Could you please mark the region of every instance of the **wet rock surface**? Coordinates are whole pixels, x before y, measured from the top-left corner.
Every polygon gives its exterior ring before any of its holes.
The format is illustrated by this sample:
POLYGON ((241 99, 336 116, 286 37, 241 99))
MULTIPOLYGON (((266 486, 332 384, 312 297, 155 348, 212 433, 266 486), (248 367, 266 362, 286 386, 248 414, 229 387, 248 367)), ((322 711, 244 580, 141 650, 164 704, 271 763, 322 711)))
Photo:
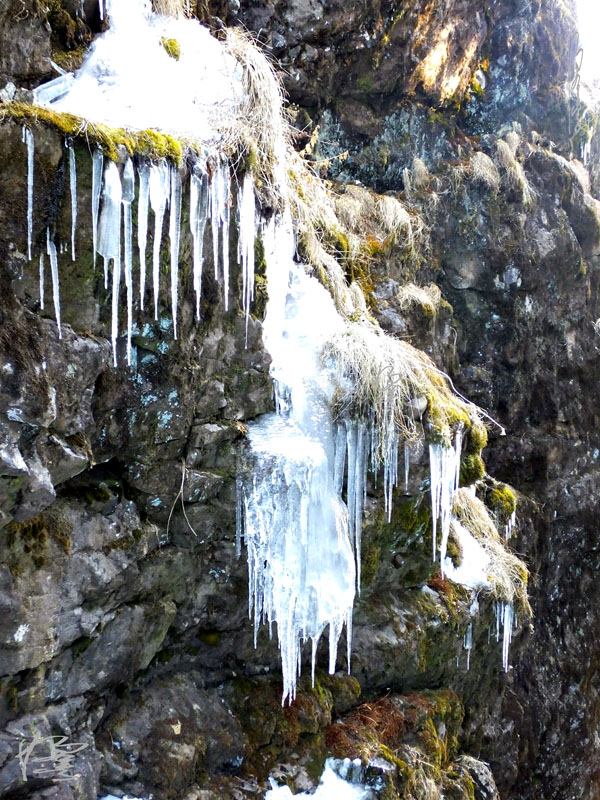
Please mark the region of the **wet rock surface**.
MULTIPOLYGON (((415 450, 405 496, 399 487, 391 523, 383 516, 381 490, 370 484, 364 533, 362 594, 355 607, 352 674, 325 675, 326 642, 321 644, 315 687, 303 676, 296 703, 282 709, 277 647, 261 629, 255 650, 248 618, 246 564, 235 556, 235 482, 247 421, 273 408, 259 317, 250 320, 248 342, 238 302, 225 314, 220 287, 205 269, 203 321, 194 323, 192 297, 184 293, 178 341, 173 341, 168 304, 155 322, 141 314, 135 320, 133 368, 111 366, 110 301, 91 255, 91 160, 86 146, 76 143, 79 188, 78 262, 60 257, 64 335, 58 340, 48 277, 44 311, 40 307, 37 266, 26 257, 26 154, 19 125, 0 121, 0 609, 0 793, 13 798, 94 798, 98 792, 193 800, 262 797, 269 774, 303 792, 316 785, 326 756, 355 757, 369 751, 370 767, 359 777, 387 797, 422 797, 593 800, 599 791, 597 738, 598 692, 596 499, 600 490, 598 415, 598 271, 600 216, 570 134, 564 85, 572 74, 573 23, 562 3, 379 2, 375 3, 261 2, 199 4, 212 25, 244 23, 264 41, 282 67, 298 127, 317 134, 316 160, 342 194, 346 180, 399 197, 422 227, 411 253, 395 241, 373 248, 370 276, 374 312, 384 328, 426 350, 460 390, 506 427, 506 437, 493 432, 484 455, 488 472, 519 492, 518 523, 512 545, 529 563, 534 620, 522 624, 511 649, 511 671, 503 674, 492 601, 482 593, 476 616, 471 594, 442 579, 431 561, 426 454, 415 450), (85 745, 74 755, 75 778, 63 783, 29 770, 24 783, 17 750, 35 732, 85 745), (431 307, 400 295, 405 283, 440 286, 442 300, 431 307), (471 620, 475 628, 469 671, 462 639, 471 620), (487 155, 497 173, 474 168, 476 152, 487 155), (415 181, 415 156, 429 171, 415 181)), ((51 20, 33 4, 18 2, 0 9, 0 85, 7 98, 51 76, 50 54, 75 50, 99 25, 94 4, 86 4, 82 21, 66 2, 51 20)), ((69 244, 70 224, 64 141, 57 134, 36 126, 34 243, 39 252, 50 226, 58 242, 69 244)), ((189 259, 190 242, 182 241, 182 260, 189 259)))

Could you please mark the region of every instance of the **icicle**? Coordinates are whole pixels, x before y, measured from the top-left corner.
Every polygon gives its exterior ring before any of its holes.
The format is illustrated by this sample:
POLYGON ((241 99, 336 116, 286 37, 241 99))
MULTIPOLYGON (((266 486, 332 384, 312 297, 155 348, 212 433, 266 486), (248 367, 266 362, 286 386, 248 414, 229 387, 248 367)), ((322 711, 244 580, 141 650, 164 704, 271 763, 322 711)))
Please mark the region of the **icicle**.
POLYGON ((76 260, 75 238, 77 219, 77 189, 76 166, 75 152, 73 146, 69 144, 69 166, 70 186, 71 208, 71 251, 72 261, 76 260))
POLYGON ((215 279, 218 279, 219 247, 219 230, 221 230, 222 251, 223 283, 224 306, 227 312, 229 301, 229 228, 230 218, 229 205, 230 185, 229 168, 228 163, 224 161, 216 166, 211 182, 210 193, 210 208, 213 245, 213 254, 215 279))
POLYGON ((221 165, 217 164, 212 176, 210 188, 210 207, 211 225, 213 249, 214 275, 216 281, 218 278, 219 246, 219 230, 221 219, 221 199, 222 195, 221 182, 222 176, 221 165))
POLYGON ((155 215, 155 226, 153 246, 153 287, 155 319, 158 319, 158 309, 160 266, 160 253, 162 237, 163 220, 169 195, 169 168, 164 160, 157 165, 153 164, 150 168, 149 185, 150 204, 155 215))
POLYGON ((349 520, 348 525, 351 537, 355 531, 356 509, 356 490, 355 486, 356 476, 356 456, 357 424, 351 421, 346 421, 347 451, 348 468, 347 473, 347 498, 348 516, 349 520))
POLYGON ((453 493, 458 488, 460 471, 460 458, 462 437, 458 430, 453 447, 445 447, 440 444, 429 444, 430 468, 430 486, 432 510, 432 538, 433 558, 434 562, 436 558, 437 532, 437 523, 439 519, 441 532, 440 555, 440 566, 442 577, 444 574, 444 564, 450 527, 453 493))
POLYGON ((230 206, 229 208, 230 183, 229 168, 227 162, 223 162, 223 185, 222 226, 222 249, 223 271, 223 281, 224 309, 228 312, 229 304, 229 279, 230 275, 229 250, 230 206))
POLYGON ((241 553, 241 549, 243 534, 243 489, 242 491, 243 484, 241 475, 237 475, 236 480, 236 555, 239 560, 241 553))
POLYGON ((139 184, 138 211, 138 230, 137 239, 139 252, 140 268, 140 309, 144 310, 145 289, 146 281, 146 255, 148 224, 149 192, 149 183, 150 169, 147 164, 141 164, 138 168, 139 184))
POLYGON ((346 435, 344 426, 338 424, 336 432, 335 446, 334 467, 334 487, 337 494, 341 496, 342 492, 346 454, 346 435))
POLYGON ((173 338, 177 339, 178 282, 179 270, 180 228, 181 219, 182 185, 181 176, 177 167, 172 167, 170 171, 170 184, 171 188, 170 199, 170 208, 169 229, 170 253, 171 296, 173 327, 173 338))
POLYGON ((405 478, 405 493, 408 494, 408 487, 410 467, 410 448, 407 444, 404 447, 404 456, 405 478))
POLYGON ((329 669, 335 671, 338 640, 346 624, 351 647, 350 621, 356 589, 357 556, 355 550, 364 500, 364 479, 369 441, 364 424, 351 421, 335 425, 322 383, 326 381, 319 357, 324 339, 343 324, 328 292, 293 259, 294 245, 291 223, 287 218, 270 221, 263 234, 270 295, 263 335, 273 359, 272 373, 277 382, 278 413, 265 416, 250 426, 250 477, 242 481, 244 534, 247 551, 251 606, 256 630, 261 619, 276 624, 282 663, 284 700, 294 698, 303 641, 312 640, 313 659, 322 633, 329 628, 329 669), (348 457, 349 490, 347 507, 341 499, 346 453, 348 457), (300 364, 311 370, 309 380, 300 364))
POLYGON ((501 603, 500 616, 503 629, 502 662, 505 673, 509 671, 509 653, 512 636, 514 613, 512 604, 508 603, 501 603))
POLYGON ((509 518, 504 530, 505 536, 505 540, 507 541, 511 538, 512 532, 516 524, 516 512, 513 511, 509 518))
POLYGON ((470 668, 470 657, 472 649, 473 643, 473 624, 474 623, 470 622, 467 628, 464 636, 463 647, 467 652, 467 661, 466 668, 468 672, 470 668))
POLYGON ((119 170, 114 162, 109 162, 104 173, 104 185, 102 211, 100 217, 98 235, 98 252, 104 258, 105 280, 105 286, 108 280, 109 261, 113 260, 112 303, 112 323, 111 327, 112 335, 113 361, 116 367, 117 360, 118 316, 118 309, 121 273, 121 218, 123 193, 119 170))
POLYGON ((127 305, 127 364, 131 366, 131 335, 133 319, 133 292, 132 269, 132 213, 131 206, 135 196, 135 175, 132 160, 128 158, 124 166, 122 180, 122 198, 124 229, 124 270, 126 287, 127 305))
POLYGON ((23 125, 22 134, 22 139, 27 147, 27 248, 28 260, 32 261, 33 218, 33 198, 34 176, 34 138, 30 129, 23 125))
POLYGON ((101 150, 95 149, 92 155, 92 225, 93 247, 93 262, 95 267, 96 259, 98 231, 98 222, 100 203, 100 197, 102 186, 103 162, 103 156, 101 150))
POLYGON ((44 310, 44 290, 45 292, 44 281, 45 276, 44 273, 44 253, 45 252, 41 251, 39 261, 39 288, 40 306, 41 310, 44 310))
POLYGON ((239 223, 238 250, 238 261, 242 267, 242 308, 245 314, 246 334, 246 346, 247 342, 248 325, 251 303, 254 297, 254 248, 256 232, 256 220, 254 182, 252 174, 248 172, 245 176, 238 195, 239 223))
POLYGON ((388 522, 392 521, 391 520, 393 493, 393 488, 397 485, 398 477, 398 434, 394 423, 391 423, 388 428, 385 439, 383 443, 384 489, 384 505, 388 522))
POLYGON ((190 225, 193 243, 193 284, 196 302, 196 320, 200 319, 204 236, 208 213, 208 180, 206 171, 197 163, 193 169, 190 180, 190 225))
POLYGON ((62 339, 61 322, 60 295, 59 285, 58 262, 56 246, 51 238, 49 228, 47 228, 47 253, 50 259, 54 307, 59 339, 62 339))

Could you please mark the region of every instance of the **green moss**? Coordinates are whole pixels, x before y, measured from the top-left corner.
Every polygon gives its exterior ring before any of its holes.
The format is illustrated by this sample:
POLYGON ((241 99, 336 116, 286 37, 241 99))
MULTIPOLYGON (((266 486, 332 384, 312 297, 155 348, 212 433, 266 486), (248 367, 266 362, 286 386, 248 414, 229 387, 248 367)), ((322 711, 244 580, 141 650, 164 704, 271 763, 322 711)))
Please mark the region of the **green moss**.
POLYGON ((458 568, 462 562, 463 554, 460 544, 456 538, 451 534, 448 539, 446 551, 447 555, 451 560, 455 568, 458 568))
POLYGON ((105 555, 109 555, 112 551, 127 551, 133 548, 135 543, 133 537, 127 536, 118 538, 102 546, 102 550, 105 555))
POLYGON ((120 128, 113 128, 103 124, 93 123, 72 114, 61 113, 37 106, 16 102, 0 105, 0 122, 11 120, 26 126, 42 124, 56 131, 67 138, 81 139, 90 144, 99 146, 107 157, 116 162, 119 158, 119 149, 123 147, 130 156, 135 154, 148 157, 152 160, 167 159, 174 164, 180 166, 183 161, 183 143, 170 136, 154 130, 130 131, 120 128))
POLYGON ((373 85, 373 81, 371 76, 364 76, 359 78, 356 82, 357 88, 361 93, 366 94, 372 91, 373 85))
POLYGON ((58 50, 53 52, 52 57, 53 61, 61 68, 68 72, 73 72, 81 67, 87 48, 83 46, 81 47, 68 51, 58 50))
MULTIPOLYGON (((38 569, 46 563, 46 552, 49 539, 51 538, 60 544, 62 548, 68 555, 71 551, 71 542, 72 524, 59 510, 51 509, 22 523, 11 523, 5 527, 13 548, 19 540, 22 545, 23 553, 28 554, 38 569)), ((16 577, 23 572, 23 566, 15 563, 10 569, 16 577)))
POLYGON ((221 641, 221 633, 218 631, 207 631, 199 633, 198 638, 205 644, 213 647, 219 645, 221 641))
POLYGON ((433 385, 426 395, 428 403, 427 410, 428 438, 432 441, 449 447, 452 443, 456 429, 460 426, 464 429, 470 428, 471 421, 465 409, 447 390, 445 380, 433 372, 429 376, 433 385), (436 385, 440 386, 439 390, 435 389, 436 385))
POLYGON ((87 487, 83 494, 84 498, 89 505, 102 504, 106 504, 111 500, 112 496, 111 492, 105 486, 97 485, 99 486, 87 487))
POLYGON ((162 37, 160 42, 169 57, 177 61, 180 59, 181 53, 181 48, 180 44, 178 40, 173 38, 168 38, 162 37))
POLYGON ((71 646, 71 651, 74 658, 76 658, 88 649, 93 640, 90 636, 85 636, 75 640, 71 646))
POLYGON ((267 266, 263 242, 261 236, 257 235, 254 245, 255 267, 255 280, 253 310, 253 315, 261 322, 264 318, 268 297, 268 291, 266 275, 267 266))
POLYGON ((479 421, 474 421, 468 429, 464 438, 464 449, 467 454, 472 455, 478 455, 487 446, 488 440, 486 427, 479 421))
POLYGON ((361 552, 361 586, 368 586, 372 584, 376 576, 379 564, 380 552, 380 547, 375 541, 369 540, 363 548, 361 552))
POLYGON ((460 486, 468 486, 473 484, 480 480, 482 480, 485 474, 485 465, 482 458, 477 454, 467 454, 462 457, 460 467, 460 486))
POLYGON ((500 524, 505 525, 516 510, 517 503, 515 495, 513 491, 507 484, 499 483, 495 483, 494 487, 488 490, 486 497, 486 503, 495 514, 500 524))

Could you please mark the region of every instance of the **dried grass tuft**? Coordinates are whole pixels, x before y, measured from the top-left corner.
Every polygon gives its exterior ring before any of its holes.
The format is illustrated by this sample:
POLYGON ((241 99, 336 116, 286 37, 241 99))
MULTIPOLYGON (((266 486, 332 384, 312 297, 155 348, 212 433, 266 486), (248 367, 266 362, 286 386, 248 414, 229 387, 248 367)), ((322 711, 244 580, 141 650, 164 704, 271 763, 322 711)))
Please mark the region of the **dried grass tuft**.
POLYGON ((244 101, 238 111, 235 125, 226 135, 228 147, 249 156, 253 168, 260 178, 272 186, 274 181, 282 183, 281 176, 273 177, 273 163, 285 163, 286 151, 291 149, 289 142, 289 129, 284 117, 283 108, 283 90, 282 85, 265 55, 257 45, 252 35, 239 28, 229 28, 227 32, 225 43, 226 50, 241 64, 243 72, 244 101))
MULTIPOLYGON (((428 356, 406 342, 387 335, 379 327, 364 320, 359 323, 348 322, 345 330, 327 342, 324 349, 324 359, 335 366, 339 391, 338 403, 342 412, 352 403, 358 404, 356 411, 364 417, 372 419, 376 429, 378 446, 382 448, 390 441, 395 429, 406 442, 416 441, 423 436, 414 409, 422 408, 421 400, 425 397, 431 410, 435 406, 436 428, 450 431, 457 420, 478 419, 478 411, 475 406, 461 400, 452 392, 444 374, 438 370, 428 356), (352 387, 347 396, 344 387, 352 387)), ((383 458, 383 451, 376 455, 383 458)))
POLYGON ((495 597, 504 602, 514 604, 525 616, 532 617, 532 611, 527 594, 528 572, 526 565, 517 556, 507 549, 485 504, 467 488, 461 488, 454 493, 453 512, 456 517, 479 542, 490 558, 489 577, 495 597))
POLYGON ((495 193, 499 190, 501 181, 498 169, 491 158, 483 152, 479 151, 474 153, 470 160, 470 167, 472 180, 485 186, 495 193))
POLYGON ((155 12, 162 15, 176 17, 192 17, 195 5, 191 0, 152 0, 152 4, 155 12))
POLYGON ((441 303, 442 297, 441 289, 435 284, 430 284, 424 287, 419 287, 412 283, 408 283, 400 288, 396 295, 396 300, 401 310, 404 311, 413 306, 419 306, 430 316, 435 315, 439 309, 441 303))
POLYGON ((535 197, 535 191, 531 186, 527 178, 522 164, 516 159, 514 147, 514 137, 518 135, 511 132, 506 136, 512 138, 510 143, 501 139, 497 140, 497 157, 502 173, 502 178, 507 186, 520 192, 523 204, 528 206, 533 204, 535 197))

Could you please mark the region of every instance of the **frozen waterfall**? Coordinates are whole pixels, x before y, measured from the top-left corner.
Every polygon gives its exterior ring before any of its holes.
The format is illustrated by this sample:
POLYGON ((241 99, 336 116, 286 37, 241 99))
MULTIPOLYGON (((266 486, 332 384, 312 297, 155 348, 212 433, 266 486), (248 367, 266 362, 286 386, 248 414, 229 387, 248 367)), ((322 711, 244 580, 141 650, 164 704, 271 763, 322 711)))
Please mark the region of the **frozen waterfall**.
POLYGON ((320 364, 321 343, 344 325, 328 292, 313 278, 306 276, 304 267, 294 261, 294 240, 290 216, 271 221, 263 230, 269 298, 264 326, 264 342, 273 359, 271 370, 275 385, 278 411, 249 426, 251 472, 242 485, 243 534, 248 551, 250 608, 254 616, 255 636, 262 620, 276 625, 281 652, 284 700, 295 696, 297 675, 300 670, 302 642, 311 639, 313 670, 319 638, 329 626, 329 670, 335 672, 337 646, 344 624, 347 629, 348 659, 351 641, 351 617, 356 585, 355 553, 350 534, 349 512, 341 497, 340 447, 346 448, 346 441, 338 438, 330 407, 334 386, 332 377, 320 364))

